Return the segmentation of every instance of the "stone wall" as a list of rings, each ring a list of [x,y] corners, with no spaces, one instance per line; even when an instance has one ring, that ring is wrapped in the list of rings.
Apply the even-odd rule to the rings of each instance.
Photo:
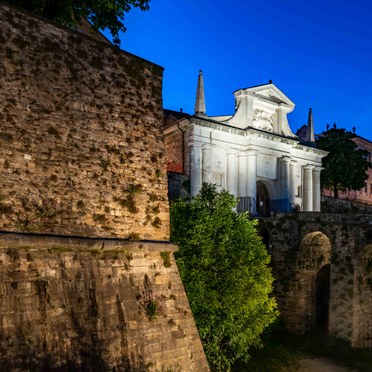
[[[164,243],[126,242],[122,240],[89,239],[6,234],[0,236],[0,364],[2,370],[33,371],[41,370],[128,371],[206,371],[208,368],[201,344],[173,256],[176,246]]]
[[[372,311],[372,215],[364,214],[330,214],[301,212],[297,214],[277,214],[270,218],[261,220],[262,234],[272,256],[275,284],[275,293],[286,329],[294,332],[303,333],[311,332],[320,327],[336,337],[349,340],[354,347],[372,347],[372,323],[370,322]],[[328,266],[328,277],[318,285],[319,278]],[[319,325],[319,318],[323,317],[325,322]],[[325,286],[329,286],[329,295],[327,292]]]
[[[322,195],[321,200],[321,208],[323,213],[339,213],[368,214],[372,214],[372,205],[369,204],[352,201],[342,199],[338,199]]]
[[[167,240],[169,235],[169,220],[166,169],[162,128],[162,68],[154,64],[84,35],[60,28],[1,3],[0,11],[0,229],[86,236]]]
[[[178,130],[171,135],[165,138],[165,144],[167,163],[167,172],[180,173],[180,174],[184,173],[183,150],[183,134],[182,130]]]
[[[169,243],[169,215],[166,168],[162,130],[162,68],[149,62],[82,34],[58,27],[41,19],[0,2],[0,363],[2,370],[17,371],[55,370],[108,371],[206,371],[208,366],[173,255],[176,247]]]

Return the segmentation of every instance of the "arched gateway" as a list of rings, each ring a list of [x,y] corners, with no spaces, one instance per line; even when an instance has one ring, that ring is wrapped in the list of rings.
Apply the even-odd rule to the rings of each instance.
[[[258,180],[257,185],[257,186],[256,209],[259,216],[264,217],[270,216],[270,196],[268,190],[266,186],[263,182],[259,181]]]

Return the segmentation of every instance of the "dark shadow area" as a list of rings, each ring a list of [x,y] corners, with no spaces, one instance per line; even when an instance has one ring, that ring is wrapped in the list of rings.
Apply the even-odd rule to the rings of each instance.
[[[328,330],[329,308],[330,286],[330,264],[326,264],[319,270],[316,277],[315,290],[315,330],[327,332]]]
[[[270,216],[270,198],[268,190],[264,183],[263,183],[259,181],[258,180],[257,185],[256,209],[259,216],[264,217]]]
[[[295,372],[299,370],[301,359],[326,358],[331,360],[338,365],[358,371],[363,372],[372,371],[372,356],[371,349],[353,349],[348,342],[326,335],[322,332],[306,336],[288,333],[275,332],[263,338],[263,348],[253,348],[248,351],[251,357],[250,362],[236,362],[231,371],[238,372]]]

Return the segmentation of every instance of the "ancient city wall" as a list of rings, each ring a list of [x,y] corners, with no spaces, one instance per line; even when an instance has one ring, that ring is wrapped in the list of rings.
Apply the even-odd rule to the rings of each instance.
[[[169,221],[165,156],[162,135],[162,68],[151,63],[78,33],[59,28],[19,12],[2,4],[0,8],[0,185],[0,229],[14,231],[46,232],[70,235],[167,240],[169,232]]]
[[[274,277],[278,278],[275,284],[275,294],[287,330],[300,333],[312,332],[320,327],[334,336],[350,341],[354,347],[372,347],[372,323],[370,322],[372,310],[372,216],[367,214],[330,214],[305,212],[296,214],[277,214],[272,219],[262,219],[264,239],[272,256]]]
[[[53,25],[29,14],[0,3],[0,364],[3,369],[29,371],[41,370],[126,371],[205,371],[208,367],[173,255],[176,247],[169,243],[169,218],[165,156],[162,132],[162,68],[149,62],[83,35]]]
[[[12,234],[0,235],[0,317],[1,321],[0,352],[1,370],[20,370],[24,371],[51,370],[116,371],[198,371],[209,370],[173,255],[176,247],[169,244],[130,242],[120,240],[43,237]]]

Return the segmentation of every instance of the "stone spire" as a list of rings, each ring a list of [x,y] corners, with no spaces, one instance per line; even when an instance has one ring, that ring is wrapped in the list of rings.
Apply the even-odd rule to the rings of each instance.
[[[309,110],[307,126],[306,135],[305,140],[311,142],[315,142],[314,127],[313,119],[312,108],[309,109]]]
[[[206,112],[205,100],[204,91],[204,83],[203,79],[202,70],[199,71],[197,90],[196,94],[195,109],[195,115],[200,116],[204,116]]]

